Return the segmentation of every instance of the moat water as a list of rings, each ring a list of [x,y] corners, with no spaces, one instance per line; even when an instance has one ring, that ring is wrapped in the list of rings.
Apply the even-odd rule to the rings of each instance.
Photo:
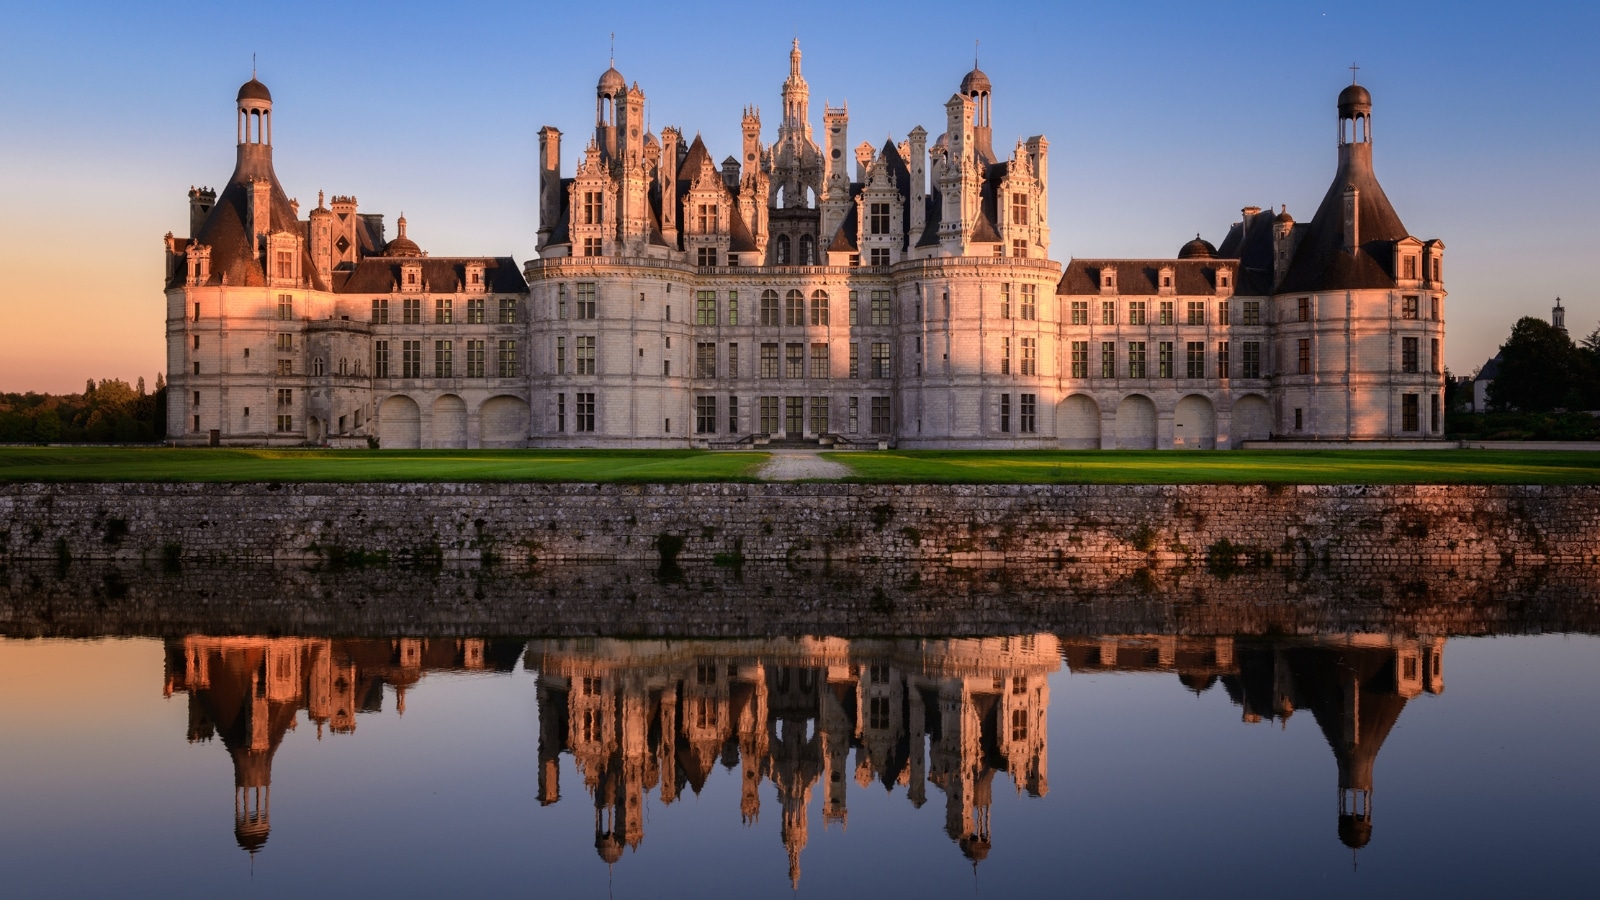
[[[1450,604],[1433,597],[1379,604],[1355,621],[1302,609],[1316,600],[1258,593],[1179,616],[1180,597],[1150,597],[1137,615],[1120,606],[1043,611],[1031,627],[985,633],[954,620],[943,634],[895,633],[892,610],[854,630],[756,629],[712,636],[687,617],[680,634],[541,634],[474,626],[467,612],[419,624],[408,601],[369,596],[359,619],[309,622],[310,599],[285,598],[277,628],[255,604],[251,630],[203,599],[205,579],[172,583],[171,609],[160,609],[161,584],[65,592],[11,573],[0,605],[0,849],[3,894],[22,897],[453,896],[484,890],[539,896],[685,897],[820,896],[1219,896],[1588,896],[1594,877],[1592,823],[1600,801],[1600,656],[1593,576],[1544,579]]]

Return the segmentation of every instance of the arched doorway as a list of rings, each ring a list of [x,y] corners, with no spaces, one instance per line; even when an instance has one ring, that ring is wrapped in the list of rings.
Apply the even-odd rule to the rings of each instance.
[[[381,447],[387,449],[416,449],[420,447],[420,406],[408,396],[396,395],[385,399],[379,409],[379,425],[378,434]]]
[[[1232,445],[1237,448],[1241,442],[1249,440],[1267,440],[1271,437],[1272,417],[1270,407],[1265,399],[1259,395],[1247,395],[1236,400],[1233,406],[1231,425]]]
[[[527,441],[530,419],[529,404],[520,398],[509,396],[498,396],[488,399],[480,408],[480,446],[487,448],[520,447]]]
[[[1075,394],[1062,401],[1058,414],[1058,439],[1061,447],[1071,449],[1099,449],[1101,445],[1101,420],[1099,406],[1089,395]]]
[[[1123,399],[1119,405],[1116,413],[1115,424],[1118,449],[1155,449],[1157,445],[1157,422],[1155,405],[1149,398],[1135,393]]]
[[[1175,449],[1216,449],[1215,413],[1210,400],[1200,395],[1189,395],[1182,398],[1177,405],[1174,418],[1174,436],[1173,443]]]
[[[458,395],[446,394],[437,398],[432,405],[432,444],[433,448],[462,449],[467,446],[467,411],[465,402]]]

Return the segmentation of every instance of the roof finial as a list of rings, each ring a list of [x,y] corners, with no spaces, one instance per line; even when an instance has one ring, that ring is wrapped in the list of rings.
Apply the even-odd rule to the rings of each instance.
[[[609,53],[610,59],[609,63],[610,67],[614,68],[614,51],[615,35],[614,31],[610,33],[610,48]]]
[[[252,52],[252,80],[257,79],[257,64],[256,53]]]
[[[979,69],[979,49],[980,41],[975,38],[974,45],[975,43],[974,64],[974,69]]]
[[[1349,67],[1352,72],[1352,85],[1355,85],[1357,83],[1357,79],[1356,74],[1359,68],[1359,66],[1354,63]]]

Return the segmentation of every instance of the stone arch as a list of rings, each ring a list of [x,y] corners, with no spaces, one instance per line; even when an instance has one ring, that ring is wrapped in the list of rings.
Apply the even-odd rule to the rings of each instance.
[[[480,407],[480,446],[486,448],[520,447],[524,445],[529,432],[530,414],[529,403],[518,397],[501,395],[488,399]]]
[[[1267,400],[1259,394],[1250,394],[1239,398],[1233,404],[1230,430],[1232,446],[1237,447],[1245,440],[1266,440],[1271,437],[1272,425],[1272,413]]]
[[[467,408],[465,402],[459,396],[452,394],[444,394],[435,399],[432,405],[432,447],[444,449],[464,449],[467,445]]]
[[[1175,409],[1173,445],[1175,449],[1216,449],[1216,422],[1215,411],[1211,401],[1202,395],[1192,394],[1180,399]]]
[[[1093,398],[1085,394],[1073,394],[1061,402],[1058,412],[1058,440],[1062,447],[1072,449],[1099,449],[1101,445],[1101,415],[1099,406]]]
[[[1117,449],[1155,449],[1157,445],[1157,419],[1155,405],[1150,398],[1141,394],[1129,394],[1119,404],[1115,419]]]
[[[421,411],[415,400],[406,395],[393,395],[383,401],[378,410],[379,421],[378,434],[381,447],[385,449],[418,449],[421,443]]]

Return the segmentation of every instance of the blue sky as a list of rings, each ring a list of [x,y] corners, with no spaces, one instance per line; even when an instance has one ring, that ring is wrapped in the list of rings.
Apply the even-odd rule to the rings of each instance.
[[[1447,243],[1447,363],[1459,373],[1481,364],[1522,314],[1545,315],[1560,294],[1575,335],[1600,325],[1600,294],[1588,272],[1600,186],[1592,161],[1600,130],[1600,67],[1593,61],[1600,15],[1590,4],[1283,3],[910,4],[892,13],[823,5],[772,8],[756,4],[242,4],[58,3],[9,11],[0,40],[0,301],[0,390],[76,390],[86,377],[152,377],[163,365],[160,235],[187,231],[187,187],[224,183],[233,165],[234,95],[257,53],[259,74],[275,94],[275,164],[286,189],[308,209],[319,190],[358,195],[362,210],[409,217],[411,235],[429,252],[533,255],[538,127],[550,123],[564,131],[567,171],[593,122],[593,88],[616,32],[616,67],[646,91],[652,123],[701,133],[718,159],[736,150],[741,107],[758,103],[772,141],[790,38],[800,37],[817,125],[823,100],[850,103],[852,143],[942,128],[942,106],[972,62],[974,39],[993,84],[996,147],[1042,132],[1051,140],[1052,257],[1170,255],[1197,231],[1217,242],[1243,205],[1283,205],[1306,220],[1334,174],[1335,99],[1355,61],[1375,100],[1375,164],[1384,187],[1413,235]]]

